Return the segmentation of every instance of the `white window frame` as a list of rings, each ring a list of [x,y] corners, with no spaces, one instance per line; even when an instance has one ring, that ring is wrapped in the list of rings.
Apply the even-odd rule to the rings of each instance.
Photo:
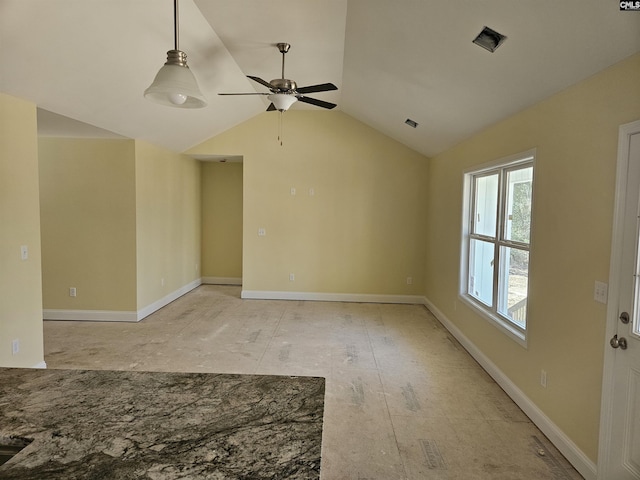
[[[490,308],[473,296],[468,293],[469,275],[470,238],[479,238],[471,235],[471,218],[473,206],[473,178],[480,176],[487,175],[494,172],[502,171],[502,175],[508,171],[528,166],[533,166],[533,177],[535,182],[536,149],[532,149],[471,168],[464,171],[463,205],[461,247],[461,259],[459,285],[459,299],[469,306],[482,317],[522,346],[527,347],[527,332],[530,320],[528,313],[529,309],[529,302],[527,302],[527,320],[525,328],[521,328],[497,312],[497,304]],[[506,207],[505,193],[507,185],[501,185],[498,199],[497,236],[493,242],[499,250],[500,245],[509,246],[509,242],[501,241],[504,217],[501,210]],[[529,258],[529,268],[531,265],[531,254],[532,248],[531,235],[528,246]],[[494,277],[494,293],[498,290],[497,281],[498,273]],[[529,230],[533,233],[533,214]],[[495,269],[499,270],[499,262],[495,263]],[[521,243],[514,242],[518,247],[522,247]],[[532,193],[532,212],[533,210],[533,191]]]

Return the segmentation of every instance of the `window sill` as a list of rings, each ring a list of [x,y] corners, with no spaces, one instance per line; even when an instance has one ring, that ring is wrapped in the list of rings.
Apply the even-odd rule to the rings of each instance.
[[[527,349],[527,339],[526,334],[509,325],[506,321],[494,314],[488,311],[469,296],[464,294],[459,294],[459,299],[463,302],[492,325],[516,342],[524,348]]]

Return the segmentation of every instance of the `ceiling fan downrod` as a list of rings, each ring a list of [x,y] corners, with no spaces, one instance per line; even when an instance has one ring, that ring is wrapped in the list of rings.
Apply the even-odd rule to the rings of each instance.
[[[289,50],[291,46],[290,44],[280,42],[282,43],[277,43],[277,47],[282,55],[282,66],[281,77],[284,81],[285,60],[285,55]]]
[[[281,78],[271,80],[270,84],[282,93],[288,93],[296,90],[297,86],[296,82],[292,80],[284,78],[285,62],[285,55],[289,50],[291,46],[287,43],[277,43],[276,45],[282,55],[282,63]]]

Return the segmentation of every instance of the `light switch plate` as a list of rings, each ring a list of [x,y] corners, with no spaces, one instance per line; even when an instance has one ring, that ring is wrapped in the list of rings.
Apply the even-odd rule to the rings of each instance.
[[[594,294],[594,300],[600,303],[606,304],[608,295],[608,284],[599,281],[595,281]]]

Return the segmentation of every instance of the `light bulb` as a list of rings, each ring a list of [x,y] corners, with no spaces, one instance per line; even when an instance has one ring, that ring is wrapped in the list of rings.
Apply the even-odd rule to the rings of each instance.
[[[173,104],[177,105],[181,105],[185,103],[187,99],[187,95],[180,93],[170,93],[169,95],[169,99]]]

